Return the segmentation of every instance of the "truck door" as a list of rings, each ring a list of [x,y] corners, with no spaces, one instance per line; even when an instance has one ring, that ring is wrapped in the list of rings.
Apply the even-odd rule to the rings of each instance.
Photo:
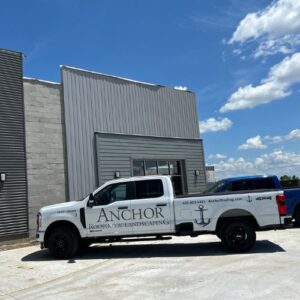
[[[122,182],[109,185],[94,194],[94,206],[86,208],[86,219],[88,236],[114,236],[131,235],[132,231],[132,227],[130,226],[131,218],[131,210],[130,203],[134,193],[134,183],[130,182]]]
[[[139,180],[135,181],[135,198],[131,202],[131,207],[133,219],[133,234],[141,234],[171,233],[171,205],[170,198],[164,192],[164,188],[163,183],[161,179],[149,179],[147,180]]]

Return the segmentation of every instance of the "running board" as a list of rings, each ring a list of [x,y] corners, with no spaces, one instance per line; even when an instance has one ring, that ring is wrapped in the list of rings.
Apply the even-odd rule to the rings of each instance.
[[[147,238],[123,238],[119,241],[117,242],[131,242],[146,241],[163,240],[170,240],[173,238],[171,237],[151,237]]]

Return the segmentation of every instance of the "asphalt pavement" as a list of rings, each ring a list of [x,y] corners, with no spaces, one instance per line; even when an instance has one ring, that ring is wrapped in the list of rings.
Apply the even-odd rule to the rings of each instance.
[[[178,237],[165,241],[159,241],[94,245],[87,251],[69,260],[57,260],[50,257],[47,250],[40,250],[38,246],[33,246],[0,252],[0,299],[105,299],[223,299],[300,299],[300,229],[293,229],[263,232],[258,233],[256,246],[249,253],[241,254],[231,254],[225,251],[217,237],[208,235],[195,238],[185,237]]]

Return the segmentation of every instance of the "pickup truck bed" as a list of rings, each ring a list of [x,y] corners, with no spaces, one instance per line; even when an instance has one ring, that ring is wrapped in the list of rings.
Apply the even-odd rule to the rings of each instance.
[[[209,232],[214,232],[219,230],[218,228],[223,221],[227,221],[227,218],[237,218],[242,217],[246,218],[255,224],[257,230],[262,230],[272,228],[281,228],[284,224],[279,215],[275,217],[273,212],[277,210],[276,196],[282,192],[278,190],[272,191],[253,191],[250,193],[246,191],[231,193],[227,192],[215,194],[202,194],[182,196],[174,199],[176,225],[183,223],[186,227],[186,224],[193,220],[193,230],[200,233],[204,231]]]
[[[246,176],[229,178],[221,180],[216,183],[206,191],[213,193],[218,193],[223,194],[225,191],[230,193],[235,192],[242,193],[240,192],[259,191],[268,191],[276,189],[283,191],[286,198],[287,210],[287,214],[292,216],[294,218],[297,225],[300,225],[300,188],[283,188],[280,181],[277,176],[273,175],[266,176],[255,175],[251,176]]]

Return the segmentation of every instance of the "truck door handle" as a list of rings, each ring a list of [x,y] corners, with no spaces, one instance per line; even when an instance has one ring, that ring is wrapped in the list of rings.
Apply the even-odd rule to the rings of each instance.
[[[161,204],[163,203],[155,205],[158,207],[167,206],[167,204]]]
[[[118,209],[128,209],[128,206],[120,206],[122,207],[118,207]]]

